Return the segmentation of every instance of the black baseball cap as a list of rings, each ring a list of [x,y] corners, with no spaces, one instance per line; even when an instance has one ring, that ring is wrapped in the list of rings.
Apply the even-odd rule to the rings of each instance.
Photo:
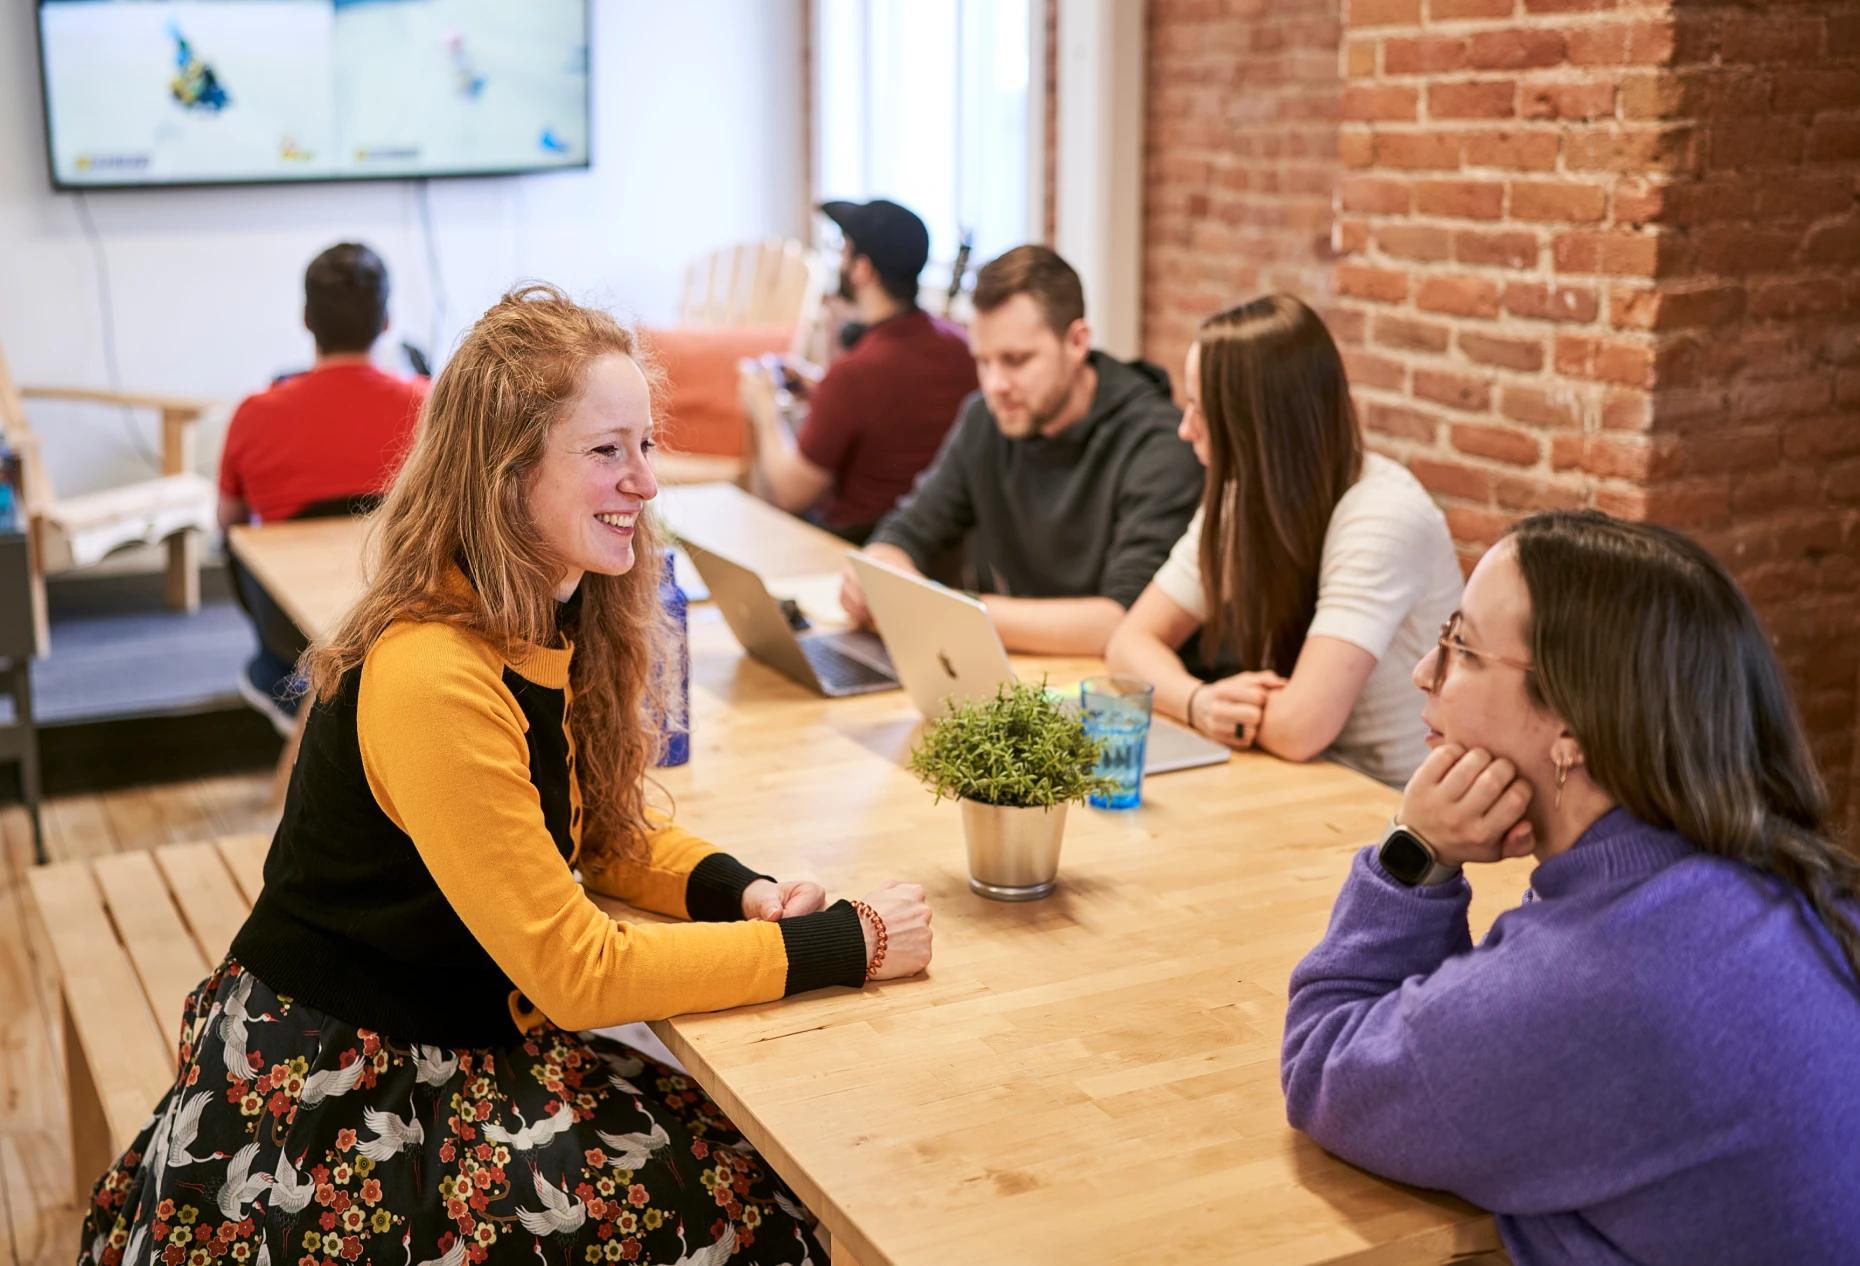
[[[862,204],[844,201],[832,201],[821,204],[819,209],[839,227],[855,253],[868,257],[879,274],[889,280],[915,281],[928,261],[929,235],[924,222],[907,208],[885,199],[878,199]]]

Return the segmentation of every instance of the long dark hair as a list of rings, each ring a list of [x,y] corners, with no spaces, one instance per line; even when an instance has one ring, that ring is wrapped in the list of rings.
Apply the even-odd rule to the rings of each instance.
[[[1291,673],[1315,610],[1323,542],[1335,505],[1362,474],[1363,444],[1340,355],[1323,322],[1306,305],[1288,295],[1273,294],[1219,313],[1203,322],[1199,332],[1199,390],[1211,448],[1203,500],[1200,563],[1210,613],[1202,634],[1203,653],[1212,663],[1224,646],[1232,646],[1244,668]]]
[[[1831,821],[1829,802],[1779,664],[1755,612],[1731,576],[1703,547],[1672,529],[1614,519],[1593,510],[1539,514],[1521,521],[1508,533],[1531,598],[1530,647],[1536,671],[1527,677],[1534,700],[1560,717],[1581,744],[1590,777],[1627,811],[1649,824],[1674,829],[1705,850],[1777,877],[1804,896],[1860,980],[1860,931],[1839,903],[1860,897],[1860,861],[1842,847]]]

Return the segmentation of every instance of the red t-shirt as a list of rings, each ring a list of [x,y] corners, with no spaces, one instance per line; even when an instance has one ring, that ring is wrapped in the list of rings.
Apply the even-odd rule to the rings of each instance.
[[[796,439],[801,456],[835,477],[818,508],[821,523],[836,529],[871,525],[886,514],[935,456],[965,397],[977,389],[977,374],[962,328],[913,310],[870,327],[854,347],[835,361],[812,393],[810,412]]]
[[[386,491],[405,456],[429,385],[427,378],[401,379],[365,363],[321,366],[243,400],[230,422],[220,463],[221,493],[242,499],[261,522],[289,519],[318,501]]]

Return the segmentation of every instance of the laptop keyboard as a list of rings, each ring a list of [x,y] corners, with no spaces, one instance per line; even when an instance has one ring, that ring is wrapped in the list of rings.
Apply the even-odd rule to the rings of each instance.
[[[837,654],[865,664],[880,671],[892,680],[896,679],[895,667],[881,638],[874,632],[855,628],[821,635],[816,640],[834,649]]]
[[[896,684],[896,678],[847,655],[824,639],[808,639],[801,642],[803,652],[824,686],[834,690],[846,690],[867,686],[890,686]]]

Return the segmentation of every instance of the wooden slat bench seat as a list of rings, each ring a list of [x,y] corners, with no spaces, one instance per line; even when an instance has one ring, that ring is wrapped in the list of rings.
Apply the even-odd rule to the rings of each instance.
[[[181,1011],[186,996],[224,955],[259,890],[268,837],[256,833],[37,867],[28,874],[32,896],[52,950],[62,1004],[74,1197],[81,1201],[99,1176],[131,1142],[173,1080]]]

